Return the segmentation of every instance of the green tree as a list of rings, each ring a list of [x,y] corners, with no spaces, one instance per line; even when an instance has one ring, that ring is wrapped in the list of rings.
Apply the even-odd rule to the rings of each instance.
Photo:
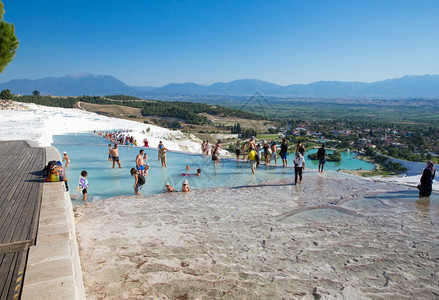
[[[0,73],[3,72],[6,67],[13,59],[15,55],[19,43],[15,35],[15,30],[14,25],[3,21],[4,9],[4,5],[0,0]]]
[[[2,90],[0,93],[0,99],[7,100],[8,100],[12,99],[12,95],[9,89],[4,89],[6,90]]]
[[[35,89],[32,93],[32,95],[36,96],[40,96],[40,91],[36,90]]]

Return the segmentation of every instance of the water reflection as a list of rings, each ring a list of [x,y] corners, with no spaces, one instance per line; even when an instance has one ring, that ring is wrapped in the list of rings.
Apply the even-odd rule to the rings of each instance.
[[[430,212],[430,203],[431,205],[430,197],[419,197],[415,202],[415,206],[418,210],[420,214],[426,217],[428,217]]]

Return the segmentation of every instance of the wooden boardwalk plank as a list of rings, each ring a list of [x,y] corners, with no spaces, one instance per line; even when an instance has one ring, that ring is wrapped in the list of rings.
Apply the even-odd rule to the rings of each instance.
[[[10,242],[14,242],[21,239],[26,239],[25,237],[21,237],[16,235],[14,238],[14,233],[17,233],[17,228],[24,226],[19,224],[26,221],[21,218],[21,215],[26,208],[27,207],[32,206],[34,201],[36,200],[29,197],[32,191],[32,185],[25,181],[30,178],[26,172],[16,172],[19,174],[21,173],[21,179],[17,179],[13,184],[15,186],[13,189],[11,185],[11,194],[13,190],[15,192],[9,196],[8,202],[5,206],[3,210],[3,214],[0,218],[3,222],[1,229],[2,235],[0,239],[0,243]],[[33,158],[33,155],[29,154],[29,156]]]
[[[27,218],[23,218],[23,213],[26,215],[29,210],[33,211],[36,204],[35,198],[38,196],[39,186],[43,180],[35,175],[29,174],[28,169],[24,174],[17,171],[17,176],[21,176],[21,180],[15,177],[10,177],[15,181],[14,185],[10,186],[10,193],[15,192],[6,200],[10,202],[4,204],[2,207],[2,213],[0,216],[0,223],[2,230],[2,236],[0,240],[3,243],[7,241],[12,242],[22,239],[26,239],[26,236],[21,237],[16,235],[14,239],[11,234],[15,231],[15,227],[20,222],[26,222]],[[29,154],[30,161],[35,161],[39,151],[34,151],[35,153]]]
[[[42,196],[43,179],[40,175],[45,163],[45,149],[31,147],[25,141],[14,141],[12,142],[0,142],[0,299],[10,299],[21,293],[21,285],[25,269],[29,246],[35,243]]]

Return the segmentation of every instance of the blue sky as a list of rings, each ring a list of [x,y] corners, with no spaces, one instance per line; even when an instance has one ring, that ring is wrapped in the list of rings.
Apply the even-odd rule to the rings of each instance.
[[[52,76],[58,77],[73,73],[86,73],[112,75],[130,85],[159,86],[174,82],[192,82],[207,84],[220,81],[227,82],[237,79],[252,78],[284,85],[325,80],[356,81],[369,82],[408,75],[439,74],[439,1],[407,0],[349,1],[326,0],[268,1],[208,0],[190,1],[108,0],[42,0],[3,0],[6,13],[3,20],[14,24],[20,44],[15,59],[0,76],[0,82],[16,79],[36,79]]]

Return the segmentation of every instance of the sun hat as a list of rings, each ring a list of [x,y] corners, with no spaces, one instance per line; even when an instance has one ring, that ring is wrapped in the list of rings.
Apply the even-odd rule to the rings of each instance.
[[[183,182],[183,184],[188,184],[188,180],[186,178]]]
[[[65,150],[63,153],[64,154],[66,154]]]
[[[170,186],[170,183],[168,182],[164,185],[169,186]]]

